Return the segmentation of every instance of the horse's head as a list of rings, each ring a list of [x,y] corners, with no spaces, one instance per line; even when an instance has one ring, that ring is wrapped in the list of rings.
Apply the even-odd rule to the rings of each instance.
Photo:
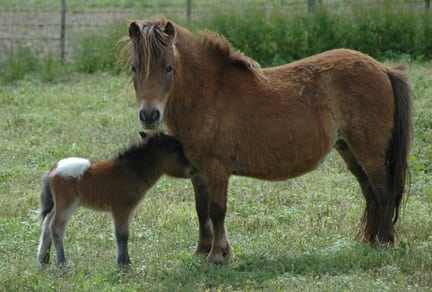
[[[133,81],[139,108],[139,119],[145,129],[152,130],[159,128],[163,119],[164,110],[172,85],[173,75],[175,71],[175,51],[174,42],[176,35],[176,31],[172,23],[163,18],[156,21],[140,22],[132,22],[129,27],[129,34],[132,50],[130,64],[133,75]]]

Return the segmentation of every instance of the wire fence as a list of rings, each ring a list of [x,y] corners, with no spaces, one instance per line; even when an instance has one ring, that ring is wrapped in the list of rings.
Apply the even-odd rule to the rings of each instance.
[[[64,10],[64,25],[62,25],[62,9],[52,10],[8,9],[0,10],[0,61],[6,60],[22,49],[28,49],[37,56],[45,57],[51,54],[56,59],[70,60],[79,43],[79,39],[82,35],[99,30],[105,32],[104,28],[116,22],[124,22],[126,31],[128,22],[134,19],[142,19],[156,15],[163,15],[182,23],[210,17],[214,11],[219,11],[237,9],[244,11],[251,11],[259,9],[271,12],[275,7],[267,3],[245,5],[240,1],[237,7],[229,6],[225,7],[221,4],[207,5],[192,5],[190,0],[184,5],[149,8],[140,10],[134,9],[127,9],[105,10],[95,9],[82,11]],[[289,2],[276,6],[278,10],[283,10],[287,13],[308,12],[308,1],[302,1],[302,4],[294,4]],[[339,0],[336,5],[328,9],[340,9],[344,2]]]
[[[210,17],[214,11],[250,11],[261,9],[272,11],[274,2],[260,1],[247,4],[241,1],[236,1],[225,4],[215,0],[213,3],[197,4],[190,0],[185,1],[183,5],[158,6],[142,9],[123,9],[107,10],[95,9],[80,11],[66,9],[66,0],[62,0],[64,6],[56,10],[26,9],[19,8],[15,9],[0,9],[0,61],[6,60],[22,49],[27,49],[37,56],[44,57],[51,55],[62,60],[70,60],[79,43],[79,38],[84,34],[99,30],[103,32],[106,27],[116,22],[125,22],[125,33],[127,23],[134,19],[143,19],[156,15],[164,15],[178,22],[183,23]],[[281,0],[282,5],[278,5],[278,9],[283,9],[289,12],[308,11],[308,1],[302,0],[300,6],[298,1],[287,1]],[[62,9],[64,13],[62,20]]]

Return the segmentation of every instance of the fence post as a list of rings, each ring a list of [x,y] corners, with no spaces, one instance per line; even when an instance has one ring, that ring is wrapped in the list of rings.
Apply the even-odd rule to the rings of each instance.
[[[187,0],[186,6],[187,5],[186,9],[187,15],[187,22],[190,23],[191,21],[191,9],[192,3],[191,5],[192,0]]]
[[[65,33],[66,13],[66,0],[61,0],[61,18],[60,37],[60,60],[63,64],[65,61]]]

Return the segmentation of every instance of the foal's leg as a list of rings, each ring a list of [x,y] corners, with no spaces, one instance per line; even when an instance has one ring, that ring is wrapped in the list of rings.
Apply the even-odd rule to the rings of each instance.
[[[204,179],[200,176],[197,175],[192,178],[192,183],[194,188],[195,198],[195,205],[198,217],[199,225],[199,238],[198,243],[193,255],[205,254],[206,256],[210,251],[213,238],[213,232],[212,223],[210,219],[209,210],[209,197],[207,185]]]
[[[42,230],[40,238],[40,243],[39,243],[37,256],[38,260],[41,264],[49,264],[50,254],[51,245],[52,241],[51,236],[50,227],[49,227],[53,218],[54,213],[54,209],[48,214],[46,216],[42,224]]]
[[[125,207],[118,207],[113,209],[112,213],[116,240],[117,250],[117,264],[122,265],[126,265],[130,264],[130,258],[128,252],[128,248],[129,230],[130,222],[134,212],[134,209]]]
[[[74,200],[67,203],[63,202],[60,205],[60,202],[56,202],[54,216],[51,222],[50,229],[51,227],[51,234],[54,245],[56,252],[56,257],[58,267],[63,267],[66,265],[66,261],[64,249],[64,239],[66,227],[69,220],[73,214],[76,209],[78,208],[79,204],[78,200]]]

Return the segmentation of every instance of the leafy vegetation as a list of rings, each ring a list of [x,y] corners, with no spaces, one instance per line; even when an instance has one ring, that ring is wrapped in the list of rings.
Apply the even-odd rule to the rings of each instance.
[[[66,79],[48,83],[28,75],[12,84],[0,87],[0,194],[0,286],[2,291],[89,291],[252,290],[363,291],[378,290],[427,290],[432,288],[432,225],[429,217],[432,212],[432,179],[430,174],[432,162],[432,130],[431,115],[432,75],[431,64],[410,62],[411,81],[415,92],[415,137],[410,158],[412,181],[409,200],[405,203],[398,227],[401,237],[393,250],[375,249],[353,240],[364,203],[357,183],[337,154],[333,152],[316,171],[296,179],[275,183],[237,177],[230,180],[227,226],[236,257],[228,264],[218,267],[207,264],[204,258],[190,256],[198,236],[192,187],[189,181],[163,178],[149,193],[139,208],[132,223],[130,249],[132,264],[131,269],[123,270],[115,267],[116,252],[109,214],[79,208],[68,228],[65,243],[69,266],[66,271],[59,271],[54,264],[42,269],[35,260],[40,229],[33,212],[37,209],[41,175],[60,158],[71,156],[82,156],[97,159],[110,157],[127,144],[138,140],[138,126],[132,89],[126,87],[129,77],[98,73],[93,75],[72,73]]]
[[[344,47],[359,50],[381,60],[402,56],[415,60],[428,60],[432,58],[432,18],[429,13],[412,7],[408,10],[405,2],[382,1],[359,4],[354,3],[337,6],[324,6],[307,15],[304,9],[292,11],[286,10],[286,3],[274,2],[260,9],[240,9],[245,3],[229,2],[214,7],[210,15],[188,24],[180,23],[195,31],[200,31],[204,28],[216,31],[227,37],[235,47],[258,61],[263,67],[282,64],[333,48]],[[72,71],[89,73],[100,72],[118,73],[124,68],[120,58],[121,46],[118,41],[127,33],[127,21],[120,21],[97,31],[79,37],[75,46],[73,59],[65,66],[50,56],[40,61],[28,48],[15,53],[0,67],[0,85],[20,79],[27,73],[39,73],[42,80],[54,80],[62,77]],[[333,5],[338,1],[328,1]]]

